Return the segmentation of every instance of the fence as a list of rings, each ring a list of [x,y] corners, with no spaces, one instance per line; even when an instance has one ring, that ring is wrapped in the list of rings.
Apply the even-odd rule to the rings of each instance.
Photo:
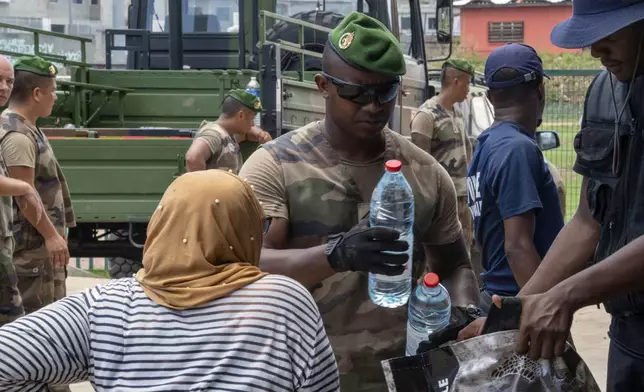
[[[576,210],[578,205],[581,177],[572,170],[575,160],[575,154],[573,146],[574,137],[579,130],[580,122],[583,112],[583,106],[587,89],[594,78],[600,71],[596,70],[548,70],[551,80],[546,80],[546,105],[541,130],[552,130],[557,132],[560,138],[561,144],[560,148],[545,152],[546,158],[559,169],[566,188],[566,222],[570,219]]]

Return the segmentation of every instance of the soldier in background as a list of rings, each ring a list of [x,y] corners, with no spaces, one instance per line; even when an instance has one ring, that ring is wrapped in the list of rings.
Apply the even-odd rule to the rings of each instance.
[[[253,187],[272,223],[264,240],[260,263],[262,271],[290,276],[311,290],[321,313],[339,365],[342,390],[357,392],[388,391],[380,361],[405,354],[407,306],[391,309],[375,306],[368,297],[368,272],[390,275],[401,274],[407,259],[406,255],[382,253],[386,251],[403,251],[409,247],[397,231],[380,227],[369,229],[367,219],[372,192],[382,175],[385,162],[391,159],[403,161],[402,171],[414,191],[415,205],[413,278],[418,279],[426,269],[436,272],[447,287],[455,306],[475,306],[478,300],[476,277],[471,269],[457,214],[457,202],[453,184],[444,168],[433,158],[401,135],[387,128],[406,67],[404,58],[397,39],[382,23],[362,13],[352,12],[331,32],[323,54],[321,74],[316,75],[317,86],[325,100],[325,118],[283,135],[264,145],[246,160],[240,173]]]
[[[433,156],[448,172],[455,186],[458,202],[459,219],[462,225],[465,242],[469,250],[474,245],[473,220],[467,202],[467,190],[466,186],[467,168],[472,156],[472,144],[466,132],[466,120],[461,110],[455,105],[466,100],[469,93],[469,86],[474,75],[474,67],[464,60],[449,60],[444,63],[441,74],[441,90],[439,95],[432,97],[419,107],[411,122],[411,139],[413,143]]]
[[[46,212],[39,221],[37,211],[20,204],[14,215],[13,226],[15,245],[13,260],[18,277],[18,285],[26,313],[31,313],[66,296],[67,265],[69,261],[69,253],[65,233],[66,228],[75,226],[75,218],[66,181],[47,138],[36,125],[38,118],[50,115],[56,99],[56,67],[42,58],[29,56],[19,58],[14,65],[15,81],[8,108],[0,116],[0,145],[2,156],[11,177],[26,182],[34,187],[43,203]],[[69,391],[68,386],[49,387],[49,391]]]
[[[262,143],[271,140],[270,134],[252,125],[256,113],[263,111],[260,100],[255,96],[240,89],[229,91],[222,104],[220,117],[214,122],[204,121],[186,155],[187,171],[194,171],[212,169],[230,170],[237,175],[242,165],[242,158],[239,143],[245,139]]]
[[[24,181],[9,178],[6,166],[0,156],[0,327],[13,321],[24,315],[24,309],[18,287],[18,280],[15,268],[12,261],[14,248],[14,242],[12,230],[13,212],[13,197],[18,197],[19,202],[23,204],[21,208],[34,210],[37,221],[41,219],[44,208],[34,188]],[[4,56],[0,54],[0,106],[5,106],[11,94],[14,82],[14,72],[12,63]]]

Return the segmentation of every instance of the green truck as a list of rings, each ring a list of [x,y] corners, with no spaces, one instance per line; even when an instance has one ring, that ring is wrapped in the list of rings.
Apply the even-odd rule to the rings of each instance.
[[[39,123],[48,136],[67,177],[77,217],[77,226],[68,232],[71,257],[108,257],[112,278],[128,276],[140,269],[147,224],[163,193],[172,180],[185,172],[185,154],[199,125],[204,119],[215,120],[219,115],[219,106],[229,89],[244,88],[254,75],[260,82],[262,103],[266,110],[261,117],[261,126],[274,137],[324,117],[324,102],[312,80],[321,67],[321,54],[329,32],[350,10],[364,12],[380,20],[399,38],[407,61],[407,71],[389,127],[408,137],[411,117],[416,108],[440,90],[440,83],[432,78],[427,65],[432,61],[443,61],[451,56],[453,11],[451,0],[358,0],[342,1],[247,0],[234,2],[222,0],[200,0],[200,8],[191,7],[195,2],[186,0],[130,0],[127,29],[105,30],[106,62],[103,67],[88,66],[85,55],[89,39],[0,23],[0,27],[33,35],[34,53],[62,66],[67,76],[58,78],[58,99],[52,115]],[[45,36],[79,42],[81,61],[40,52],[38,42]],[[229,27],[218,16],[221,6],[236,8],[237,24]],[[246,157],[258,147],[252,143],[242,143],[242,151]],[[127,52],[125,65],[116,61],[115,51]],[[22,53],[0,50],[4,54],[14,57]],[[159,18],[161,7],[165,12],[165,18]]]
[[[104,68],[87,65],[85,56],[88,39],[24,27],[0,24],[1,28],[33,34],[34,53],[61,65],[67,76],[58,78],[58,100],[52,115],[38,123],[48,136],[67,177],[77,217],[77,226],[68,232],[71,257],[107,257],[110,261],[110,276],[116,277],[128,276],[139,269],[148,221],[164,191],[171,181],[185,172],[185,154],[201,121],[219,117],[219,106],[227,91],[234,88],[244,88],[254,75],[260,81],[262,102],[266,109],[261,118],[261,126],[275,137],[323,117],[324,102],[312,80],[321,67],[321,54],[329,32],[350,10],[364,12],[380,20],[401,40],[408,68],[390,127],[408,136],[411,112],[435,92],[427,73],[427,61],[448,59],[451,51],[452,3],[448,0],[354,0],[345,2],[253,0],[232,2],[210,0],[211,6],[200,9],[188,7],[195,2],[184,0],[131,0],[128,15],[128,30],[105,30],[106,62]],[[81,49],[81,61],[41,52],[38,43],[45,36],[77,41]],[[225,27],[216,14],[208,14],[218,3],[237,6],[237,25]],[[126,66],[113,61],[115,51],[127,51]],[[258,146],[245,142],[242,148],[246,157]],[[158,28],[160,7],[165,7],[166,15],[162,28]],[[427,47],[440,55],[433,58],[427,56]],[[0,52],[13,57],[22,54],[4,50]]]

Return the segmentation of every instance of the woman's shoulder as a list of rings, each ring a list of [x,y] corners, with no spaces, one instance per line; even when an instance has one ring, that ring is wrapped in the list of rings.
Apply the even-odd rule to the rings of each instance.
[[[298,282],[286,276],[274,274],[270,274],[236,292],[239,295],[252,295],[263,299],[264,303],[276,305],[285,308],[295,308],[299,311],[303,311],[310,313],[319,314],[317,306],[310,292]]]

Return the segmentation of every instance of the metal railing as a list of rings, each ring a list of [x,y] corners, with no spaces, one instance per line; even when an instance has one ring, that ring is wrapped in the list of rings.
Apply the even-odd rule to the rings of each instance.
[[[46,60],[67,65],[82,67],[87,67],[88,65],[86,61],[86,44],[92,42],[92,39],[84,37],[77,36],[43,30],[4,23],[0,23],[0,28],[21,31],[31,33],[33,38],[34,53],[26,53],[3,50],[0,50],[0,53],[8,56],[17,57],[27,55],[33,55],[41,57]],[[80,48],[81,62],[67,59],[65,56],[40,51],[40,40],[41,36],[59,38],[80,42]]]
[[[332,29],[297,19],[280,15],[264,10],[260,12],[260,24],[259,35],[260,33],[259,45],[270,44],[276,44],[280,45],[280,49],[289,52],[297,54],[300,58],[300,69],[298,73],[298,80],[304,83],[305,71],[305,56],[315,57],[321,59],[323,54],[304,49],[304,35],[305,27],[328,34]],[[276,21],[280,21],[298,26],[298,42],[292,42],[283,40],[273,41],[267,39],[266,36],[268,24],[266,19],[272,19]]]

